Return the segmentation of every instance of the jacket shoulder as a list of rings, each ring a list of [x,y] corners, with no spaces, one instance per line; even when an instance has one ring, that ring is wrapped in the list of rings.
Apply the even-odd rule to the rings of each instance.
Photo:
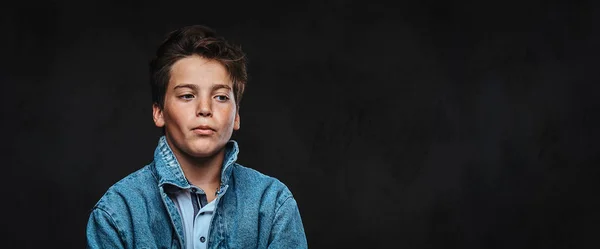
[[[109,188],[95,205],[94,208],[100,208],[109,212],[112,210],[121,208],[124,206],[128,206],[128,203],[134,202],[138,202],[139,200],[150,199],[158,193],[157,179],[151,169],[149,164],[140,169],[131,173],[114,184]]]
[[[235,179],[236,189],[241,187],[248,191],[258,194],[263,195],[272,195],[277,199],[282,201],[293,196],[287,185],[282,182],[278,179],[274,177],[270,176],[251,168],[246,167],[242,165],[236,163],[233,174]]]

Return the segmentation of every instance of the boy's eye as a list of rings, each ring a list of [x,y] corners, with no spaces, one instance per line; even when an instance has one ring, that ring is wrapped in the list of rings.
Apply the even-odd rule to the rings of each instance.
[[[178,97],[185,100],[189,100],[194,98],[194,95],[190,94],[185,94]]]
[[[219,95],[215,96],[216,99],[220,101],[226,101],[230,98],[228,96],[224,95]]]

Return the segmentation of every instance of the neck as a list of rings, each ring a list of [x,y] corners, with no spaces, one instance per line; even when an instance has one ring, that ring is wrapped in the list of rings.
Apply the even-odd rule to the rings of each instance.
[[[202,189],[209,193],[220,185],[221,174],[221,170],[224,159],[225,151],[225,147],[216,153],[208,157],[200,158],[196,158],[178,150],[169,143],[167,138],[168,143],[176,157],[183,171],[185,176],[190,183]]]
[[[205,192],[208,203],[212,201],[216,198],[216,193],[220,185],[221,169],[224,158],[224,153],[225,149],[224,148],[208,158],[202,158],[200,159],[191,157],[184,153],[180,153],[180,156],[176,155],[186,178],[193,185],[201,189]]]
[[[222,150],[207,158],[194,158],[184,154],[176,155],[187,180],[192,184],[206,191],[209,186],[219,185],[220,183],[222,165],[224,158],[224,148]]]

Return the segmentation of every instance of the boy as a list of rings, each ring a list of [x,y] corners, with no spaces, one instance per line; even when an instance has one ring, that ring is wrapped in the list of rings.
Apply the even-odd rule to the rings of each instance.
[[[240,129],[239,105],[247,79],[245,56],[239,47],[231,45],[208,27],[195,25],[183,28],[170,33],[158,49],[155,57],[150,64],[150,74],[153,98],[153,117],[155,125],[163,129],[164,135],[160,138],[151,163],[114,184],[93,208],[87,226],[87,248],[308,248],[302,222],[296,202],[288,188],[278,180],[237,164],[238,144],[230,139],[233,131]]]

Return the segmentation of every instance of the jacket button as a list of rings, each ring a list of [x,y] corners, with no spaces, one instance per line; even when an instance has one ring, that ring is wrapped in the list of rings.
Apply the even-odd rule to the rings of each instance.
[[[206,240],[204,236],[203,235],[201,238],[200,236],[200,240],[203,244]]]

